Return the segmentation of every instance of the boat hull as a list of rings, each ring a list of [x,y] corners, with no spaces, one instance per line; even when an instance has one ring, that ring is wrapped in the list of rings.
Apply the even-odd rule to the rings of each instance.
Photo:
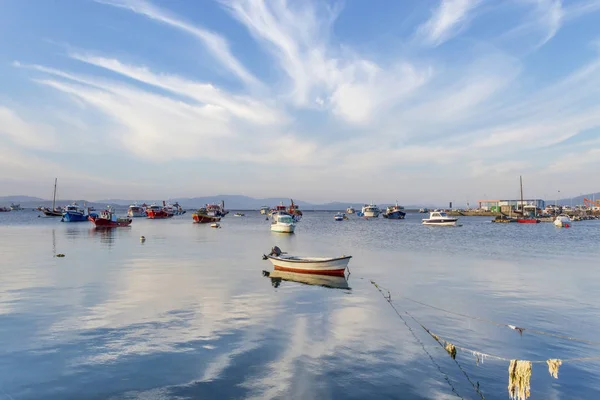
[[[144,210],[138,210],[138,211],[129,209],[131,210],[128,210],[128,217],[135,218],[143,217],[147,217],[146,211]]]
[[[571,224],[571,219],[569,218],[561,217],[557,217],[554,221],[554,225],[557,227],[562,227],[569,228]]]
[[[533,224],[540,223],[540,220],[536,219],[517,219],[517,222],[521,224]]]
[[[215,217],[202,214],[194,213],[193,212],[192,216],[194,223],[215,223],[220,221],[222,219],[219,217]]]
[[[366,211],[361,214],[363,214],[362,216],[366,218],[377,218],[379,216],[379,212],[375,211]]]
[[[272,263],[275,270],[295,273],[299,273],[334,276],[344,276],[351,256],[311,261],[297,260],[292,260],[279,257],[267,256]]]
[[[457,224],[457,219],[449,219],[445,220],[423,220],[422,223],[423,225],[434,226],[456,226]]]
[[[97,217],[98,216],[88,216],[88,220],[94,224],[96,228],[106,228],[125,227],[130,226],[132,222],[132,218],[124,219],[118,219],[115,221]]]
[[[173,217],[173,214],[167,213],[166,211],[162,210],[157,211],[149,210],[147,212],[147,218],[150,219],[165,219]]]
[[[82,213],[69,212],[65,212],[62,216],[62,221],[65,222],[83,222],[88,220],[88,215],[86,215]]]
[[[295,229],[295,225],[291,224],[283,224],[275,223],[271,225],[271,230],[272,232],[285,233],[294,233]]]
[[[394,211],[392,212],[383,214],[383,217],[387,219],[404,219],[406,214],[404,212],[400,211]]]

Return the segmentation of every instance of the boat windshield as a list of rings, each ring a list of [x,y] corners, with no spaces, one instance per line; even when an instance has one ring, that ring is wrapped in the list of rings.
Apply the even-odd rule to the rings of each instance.
[[[282,216],[280,217],[279,217],[278,221],[282,223],[292,223],[292,218],[288,216]]]
[[[441,212],[440,211],[439,216],[443,217],[447,217],[447,214],[445,212]]]

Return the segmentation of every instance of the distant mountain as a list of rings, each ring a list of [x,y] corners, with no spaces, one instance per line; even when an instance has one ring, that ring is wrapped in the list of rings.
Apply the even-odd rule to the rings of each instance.
[[[14,196],[0,196],[0,204],[5,203],[17,203],[38,202],[42,202],[46,200],[36,197],[21,195],[16,195]]]
[[[558,200],[558,205],[584,205],[584,198],[591,200],[600,200],[600,192],[595,192],[597,193],[592,193],[578,196],[571,198],[562,199]],[[547,199],[545,204],[553,204],[557,201],[552,199]]]

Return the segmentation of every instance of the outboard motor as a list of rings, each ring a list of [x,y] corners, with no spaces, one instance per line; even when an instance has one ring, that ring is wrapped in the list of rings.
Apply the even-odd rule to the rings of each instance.
[[[277,246],[274,246],[272,249],[270,254],[268,255],[279,257],[282,253],[281,249]]]

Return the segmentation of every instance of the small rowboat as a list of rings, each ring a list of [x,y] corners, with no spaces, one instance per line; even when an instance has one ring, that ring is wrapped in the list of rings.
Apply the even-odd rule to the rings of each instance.
[[[337,276],[344,276],[349,262],[352,256],[343,256],[334,258],[306,257],[295,256],[284,254],[280,251],[274,251],[269,255],[264,255],[263,259],[269,259],[272,263],[275,270],[291,272]]]

